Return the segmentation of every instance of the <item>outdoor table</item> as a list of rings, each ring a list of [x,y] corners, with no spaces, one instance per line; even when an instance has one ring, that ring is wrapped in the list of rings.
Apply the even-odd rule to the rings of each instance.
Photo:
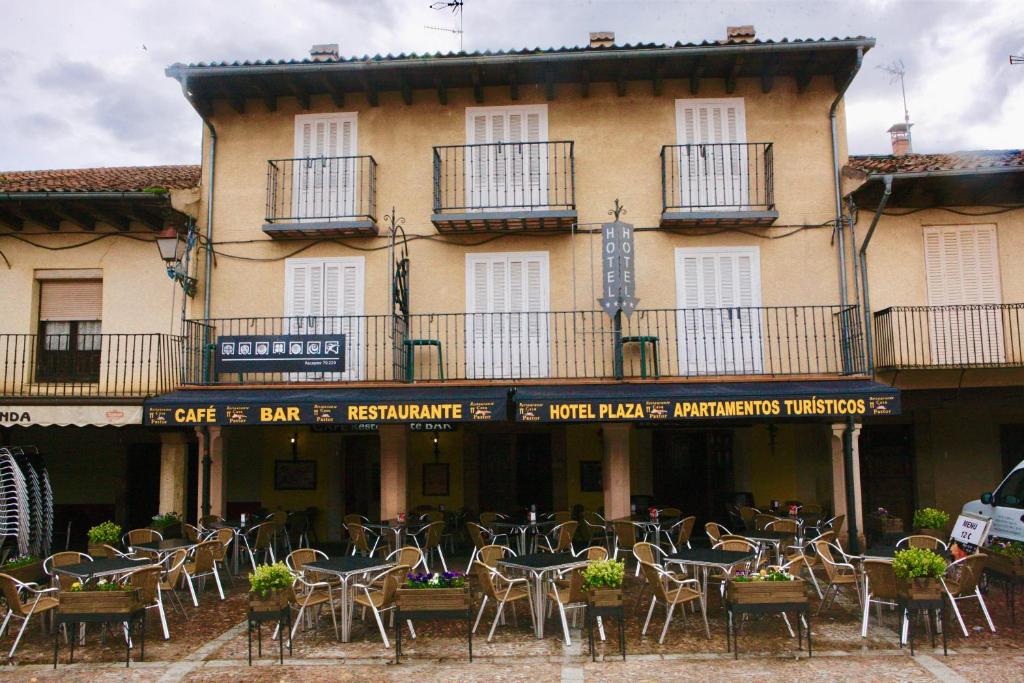
[[[700,583],[702,588],[705,605],[707,604],[708,592],[708,572],[712,569],[720,569],[725,572],[738,565],[751,562],[755,559],[755,554],[741,551],[731,551],[707,548],[681,548],[676,553],[666,556],[664,560],[665,564],[677,564],[683,566],[692,566],[701,573]]]
[[[547,529],[553,528],[556,524],[553,520],[540,520],[532,522],[527,521],[523,522],[495,521],[490,526],[491,530],[506,530],[510,536],[515,535],[517,538],[518,555],[522,555],[526,554],[527,548],[527,538],[530,533],[538,534],[545,533]]]
[[[788,539],[793,539],[799,542],[798,535],[790,532],[760,531],[743,534],[744,537],[756,542],[774,547],[776,563],[781,564],[782,552],[781,543]]]
[[[643,541],[647,541],[653,535],[655,545],[660,545],[660,539],[662,531],[662,527],[671,528],[680,518],[674,517],[660,516],[656,518],[651,518],[649,514],[634,514],[629,516],[607,520],[609,524],[616,522],[630,522],[637,526],[643,533]]]
[[[528,574],[533,580],[533,589],[530,598],[533,602],[534,625],[536,638],[543,638],[545,615],[546,592],[543,583],[546,574],[555,573],[569,569],[588,565],[588,560],[584,557],[577,557],[570,553],[552,553],[540,552],[501,559],[496,564]]]
[[[79,613],[63,615],[57,608],[54,626],[54,661],[53,668],[56,669],[58,660],[60,625],[66,624],[71,625],[69,629],[72,634],[76,632],[78,624],[90,623],[113,624],[127,623],[129,638],[125,638],[126,656],[126,667],[130,667],[130,652],[131,646],[130,637],[133,627],[136,623],[141,624],[140,635],[141,646],[140,653],[140,661],[144,661],[145,645],[146,608],[143,607],[129,614],[107,614],[103,613],[85,614]],[[77,637],[70,637],[69,642],[69,657],[68,664],[73,664],[74,648]]]
[[[349,586],[350,579],[374,571],[383,571],[394,564],[379,558],[356,556],[341,556],[325,560],[304,564],[304,570],[333,575],[339,577],[341,584],[342,633],[342,642],[349,642],[353,607]]]
[[[941,623],[944,655],[948,655],[947,646],[946,617],[946,600],[942,598],[923,600],[916,600],[898,596],[897,603],[900,613],[900,647],[903,647],[903,639],[904,619],[907,619],[908,637],[912,657],[914,653],[914,630],[912,615],[913,611],[926,609],[931,626],[931,647],[935,647],[936,614]]]
[[[246,525],[242,525],[240,520],[226,521],[213,523],[205,527],[211,530],[217,530],[225,528],[233,530],[234,540],[232,544],[232,560],[234,573],[238,574],[240,569],[241,545],[241,541],[240,537],[245,534],[248,528],[251,528],[252,524]]]
[[[135,544],[131,545],[133,549],[138,549],[147,550],[158,554],[162,561],[179,549],[188,548],[192,547],[196,543],[184,538],[174,538],[172,539],[165,539],[154,542]]]
[[[71,576],[84,583],[89,580],[128,573],[137,568],[150,565],[150,561],[142,559],[110,558],[101,558],[92,561],[69,565],[54,567],[55,572]]]
[[[802,650],[803,630],[803,619],[806,618],[807,624],[808,657],[812,656],[813,649],[811,632],[810,609],[809,603],[806,599],[802,602],[782,603],[748,603],[740,604],[727,601],[725,606],[728,617],[726,632],[727,640],[727,652],[732,651],[734,655],[734,659],[738,659],[738,644],[739,626],[737,617],[747,613],[760,614],[781,614],[785,616],[786,612],[796,612],[798,643],[798,650]]]

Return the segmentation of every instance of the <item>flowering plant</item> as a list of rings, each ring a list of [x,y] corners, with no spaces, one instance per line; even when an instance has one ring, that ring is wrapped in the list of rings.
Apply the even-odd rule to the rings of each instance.
[[[88,592],[93,591],[97,592],[110,591],[127,591],[132,589],[115,582],[101,579],[96,582],[84,584],[79,581],[74,582],[70,587],[70,592]]]
[[[771,582],[794,581],[796,577],[791,574],[787,571],[777,568],[770,567],[759,571],[750,571],[740,570],[734,573],[732,580],[739,583],[768,581]]]
[[[152,516],[151,526],[160,529],[168,527],[181,521],[179,514],[175,512],[167,512]]]
[[[875,513],[878,517],[886,517],[890,514],[889,513],[887,509],[883,507],[878,507]]]
[[[404,587],[413,589],[442,588],[460,588],[466,586],[466,577],[464,573],[456,571],[451,571],[442,573],[411,573],[407,574],[406,581]]]
[[[1024,542],[1008,540],[1006,541],[995,541],[988,548],[1001,554],[1013,557],[1024,557]]]

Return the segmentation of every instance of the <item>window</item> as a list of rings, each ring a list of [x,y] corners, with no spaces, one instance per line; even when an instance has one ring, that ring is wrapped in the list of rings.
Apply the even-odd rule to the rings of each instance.
[[[364,257],[345,257],[320,259],[286,259],[285,313],[290,319],[285,329],[288,333],[297,335],[341,333],[345,335],[344,345],[345,371],[341,373],[301,373],[290,379],[297,380],[332,380],[351,381],[365,378],[366,334],[364,312]]]
[[[333,114],[299,115],[295,117],[295,162],[292,193],[293,215],[306,220],[319,220],[357,215],[358,187],[359,178],[357,160],[357,113],[337,113]]]
[[[548,138],[546,104],[502,107],[470,107],[466,108],[467,126],[467,144],[471,146],[466,155],[466,206],[476,208],[538,207],[547,205],[548,183],[546,142]]]
[[[995,505],[1000,506],[1019,508],[1024,508],[1024,469],[1019,469],[1012,472],[1001,485],[994,496]]]
[[[761,297],[758,247],[737,247],[733,248],[676,248],[677,306],[677,334],[681,341],[679,345],[680,365],[688,375],[740,374],[756,374],[762,369],[762,339],[760,313]]]
[[[750,178],[747,169],[747,158],[744,101],[741,97],[715,99],[676,99],[677,144],[682,146],[679,156],[679,171],[682,206],[697,209],[713,207],[722,209],[743,207],[748,204]]]
[[[925,266],[929,307],[938,307],[929,311],[929,332],[933,365],[955,365],[970,363],[996,363],[1005,361],[1001,313],[996,306],[983,306],[1001,303],[996,232],[995,225],[969,225],[965,226],[929,226],[924,228]]]
[[[549,300],[547,251],[511,253],[467,254],[466,261],[468,369],[472,378],[546,377],[548,372],[548,320]]]
[[[74,382],[91,383],[99,380],[102,345],[101,324],[102,280],[53,279],[40,281],[39,331],[36,368],[36,380],[40,382]]]

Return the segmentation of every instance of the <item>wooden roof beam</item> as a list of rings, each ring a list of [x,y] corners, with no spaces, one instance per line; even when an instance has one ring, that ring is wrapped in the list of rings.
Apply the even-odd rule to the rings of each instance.
[[[61,220],[59,216],[46,209],[21,207],[18,214],[23,218],[39,224],[51,231],[59,231]]]
[[[160,216],[134,207],[130,212],[131,218],[144,225],[154,231],[159,231],[164,229],[164,219]]]
[[[511,100],[515,101],[519,100],[520,94],[519,95],[518,73],[514,67],[509,67],[507,74],[507,79],[509,83],[509,95]]]
[[[585,98],[589,97],[590,75],[588,68],[582,68],[580,74],[580,78],[581,96]]]
[[[734,56],[725,79],[725,90],[727,94],[731,94],[735,92],[736,84],[736,80],[743,64],[743,57],[738,54]]]
[[[804,93],[810,85],[813,76],[812,72],[812,68],[815,61],[815,52],[810,52],[798,70],[796,75],[797,93]]]
[[[652,94],[656,97],[661,96],[663,89],[663,80],[665,65],[663,60],[658,60],[652,68],[651,80],[652,82]]]
[[[545,85],[546,99],[549,101],[554,101],[556,89],[555,82],[555,75],[553,70],[549,68],[545,73]]]
[[[255,78],[249,78],[248,83],[263,101],[268,112],[275,112],[277,109],[277,98],[262,82]]]
[[[125,215],[121,212],[115,209],[111,210],[106,208],[100,207],[90,203],[81,205],[80,210],[86,212],[99,221],[107,224],[121,232],[125,232],[129,230],[130,226],[130,218]]]
[[[64,202],[57,202],[53,208],[53,212],[63,219],[74,224],[87,231],[96,231],[97,220],[90,214],[80,211]]]
[[[411,106],[413,103],[413,93],[412,88],[407,79],[400,77],[400,90],[403,101],[407,106]]]
[[[0,208],[0,223],[7,226],[14,231],[22,231],[24,227],[25,221],[21,218],[12,213]]]
[[[310,108],[310,94],[305,88],[296,83],[294,78],[291,78],[286,81],[288,88],[292,93],[300,107],[304,111],[308,111]]]
[[[220,87],[221,96],[228,101],[232,108],[239,114],[244,114],[246,109],[245,97],[239,90],[231,88],[226,83]]]
[[[700,82],[705,68],[700,57],[694,61],[693,67],[690,72],[689,81],[689,90],[691,95],[697,95],[700,88]]]
[[[333,81],[327,75],[323,75],[320,82],[327,91],[331,98],[334,105],[337,109],[342,109],[345,105],[345,92]]]
[[[448,103],[447,87],[444,81],[441,77],[435,77],[435,84],[439,104],[443,105],[447,105]]]
[[[480,104],[484,102],[484,95],[482,83],[482,75],[480,67],[473,69],[472,74],[472,79],[474,95],[474,99],[476,103]]]
[[[616,93],[618,97],[622,97],[626,95],[627,91],[627,86],[626,71],[624,66],[620,66],[616,73]]]
[[[770,93],[773,88],[775,76],[779,66],[777,58],[767,57],[763,65],[761,75],[761,87],[762,93],[766,94]]]

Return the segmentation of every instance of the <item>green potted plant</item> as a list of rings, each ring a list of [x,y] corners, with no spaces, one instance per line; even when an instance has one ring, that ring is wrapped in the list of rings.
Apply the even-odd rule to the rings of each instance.
[[[38,582],[41,580],[46,580],[42,560],[31,555],[26,555],[22,556],[17,556],[10,559],[0,567],[0,573],[6,574],[23,583]]]
[[[401,612],[456,610],[463,611],[470,607],[469,585],[465,574],[457,571],[427,574],[415,573],[407,573],[405,583],[398,587],[396,599]]]
[[[940,579],[945,573],[947,566],[946,560],[932,550],[921,548],[910,548],[896,552],[892,563],[900,594],[910,599],[917,600],[940,599],[942,594]]]
[[[806,587],[804,580],[779,568],[770,568],[757,571],[737,570],[727,582],[726,595],[728,602],[735,604],[787,604],[807,602]]]
[[[928,535],[936,538],[943,539],[945,535],[944,530],[950,519],[949,514],[941,510],[934,508],[927,507],[915,511],[913,518],[913,526],[918,534]]]
[[[140,589],[104,579],[98,581],[85,583],[75,581],[68,590],[59,593],[59,608],[62,614],[130,614],[141,608],[141,593]]]
[[[996,540],[988,546],[983,547],[983,551],[987,556],[986,568],[1008,578],[1024,576],[1024,542],[1008,540]]]
[[[622,605],[622,586],[625,574],[625,562],[610,560],[594,560],[582,570],[583,582],[583,587],[587,594],[589,604],[596,607],[618,607]]]
[[[108,557],[110,553],[104,546],[107,545],[116,547],[120,542],[123,527],[111,521],[106,521],[89,529],[87,533],[88,539],[88,554],[94,558],[99,558]]]
[[[294,575],[282,561],[274,564],[257,566],[253,572],[249,574],[250,587],[249,598],[249,607],[252,612],[280,612],[296,599],[293,591]]]
[[[181,519],[179,513],[173,512],[167,512],[152,516],[149,528],[160,532],[163,538],[175,538],[181,536]]]

